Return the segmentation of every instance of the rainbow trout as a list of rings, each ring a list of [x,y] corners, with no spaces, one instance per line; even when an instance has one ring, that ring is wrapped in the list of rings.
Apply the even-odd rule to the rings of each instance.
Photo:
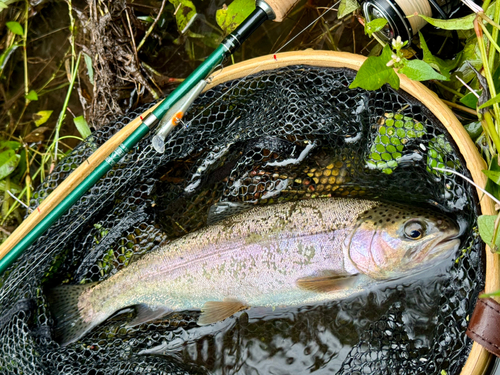
[[[422,270],[451,255],[460,246],[458,225],[444,215],[426,209],[389,204],[369,200],[338,198],[325,198],[256,207],[184,236],[148,254],[103,282],[84,285],[58,287],[49,292],[49,300],[56,323],[55,332],[62,345],[70,344],[121,309],[134,306],[138,315],[129,325],[135,325],[155,320],[173,311],[190,310],[202,310],[197,324],[210,324],[224,319],[241,310],[254,306],[280,307],[313,304],[324,301],[342,298],[357,292],[372,283],[402,277]]]

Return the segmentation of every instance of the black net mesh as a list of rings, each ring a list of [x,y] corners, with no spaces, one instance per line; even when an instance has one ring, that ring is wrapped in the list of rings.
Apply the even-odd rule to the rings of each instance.
[[[348,88],[356,73],[346,69],[295,66],[261,73],[219,85],[199,97],[184,122],[167,141],[165,154],[155,153],[148,136],[82,198],[0,278],[0,372],[18,374],[182,374],[201,373],[284,374],[308,372],[350,374],[459,374],[472,344],[464,335],[468,320],[485,277],[481,245],[475,232],[477,208],[473,189],[456,176],[431,169],[442,165],[468,175],[460,155],[441,123],[420,102],[409,95],[386,87],[373,92]],[[156,249],[160,244],[206,226],[208,209],[217,201],[246,202],[263,205],[328,196],[361,196],[392,201],[432,204],[459,217],[467,227],[460,250],[440,272],[393,282],[344,300],[292,309],[280,309],[262,314],[255,308],[213,326],[196,326],[197,312],[181,312],[162,320],[130,328],[126,324],[136,314],[132,311],[110,318],[75,343],[61,348],[53,338],[53,321],[45,295],[49,288],[64,283],[77,284],[103,280],[127,266],[133,257]],[[33,209],[73,170],[120,128],[145,110],[145,106],[94,133],[61,162],[32,198]]]

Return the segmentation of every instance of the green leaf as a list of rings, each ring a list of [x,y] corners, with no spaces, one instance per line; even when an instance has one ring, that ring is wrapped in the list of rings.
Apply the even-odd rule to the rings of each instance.
[[[27,169],[26,154],[24,150],[20,152],[20,159],[18,164],[16,168],[13,173],[9,176],[11,185],[14,183],[20,183],[21,179],[23,178],[25,173]]]
[[[94,72],[93,68],[92,59],[91,57],[84,53],[83,52],[84,59],[87,69],[87,74],[88,72],[89,79],[92,85],[94,84]]]
[[[382,51],[383,47],[380,43],[376,43],[372,49],[370,51],[368,55],[369,56],[376,56],[380,55],[381,51]]]
[[[220,34],[214,32],[210,32],[208,33],[204,33],[203,35],[204,37],[202,41],[208,47],[212,49],[216,49],[219,46],[220,42]]]
[[[145,22],[149,23],[153,23],[154,21],[154,19],[152,17],[148,16],[138,16],[137,18]]]
[[[21,188],[18,184],[14,183],[11,179],[9,186],[9,191],[14,194],[18,194],[21,192]],[[6,181],[2,180],[0,182],[0,191],[6,192],[5,191],[7,186]]]
[[[12,4],[21,0],[0,0],[0,12],[4,9],[8,8],[8,5]]]
[[[356,10],[360,8],[360,6],[356,0],[341,0],[341,2],[338,9],[337,16],[339,19],[345,17],[345,16],[350,14]]]
[[[53,111],[51,110],[43,110],[33,114],[33,119],[35,123],[36,126],[38,127],[43,124],[47,122],[51,115]]]
[[[423,51],[423,60],[433,67],[435,69],[445,76],[449,78],[450,75],[449,72],[457,67],[459,63],[462,52],[456,55],[455,60],[444,60],[432,55],[422,34],[419,31],[420,44]]]
[[[217,10],[216,15],[216,19],[217,23],[226,35],[230,33],[244,20],[252,13],[255,8],[255,0],[235,0],[228,6],[224,5],[222,9]]]
[[[476,77],[475,72],[470,68],[469,62],[475,69],[480,70],[482,69],[482,62],[476,36],[475,35],[467,41],[465,47],[464,45],[463,53],[460,60],[459,67],[455,70],[454,75],[458,75],[464,82],[468,83]],[[463,87],[463,85],[458,79],[454,78],[454,88],[458,89]]]
[[[8,150],[0,153],[0,181],[6,177],[14,171],[18,164],[21,157],[15,153],[16,152],[12,150]]]
[[[221,33],[209,32],[201,34],[195,33],[189,30],[188,30],[185,35],[186,35],[190,38],[196,39],[200,39],[206,46],[212,49],[216,49],[220,44],[221,38]]]
[[[73,120],[76,127],[84,140],[86,138],[91,134],[91,131],[88,125],[88,124],[83,116],[79,116],[73,119]]]
[[[388,21],[386,19],[380,18],[379,19],[375,19],[365,24],[365,28],[364,29],[366,34],[371,37],[373,33],[377,32],[383,29],[386,25]]]
[[[409,78],[416,81],[422,81],[434,79],[437,80],[448,80],[450,79],[441,74],[437,72],[427,63],[421,60],[411,60],[406,62],[406,64],[397,72],[404,74]]]
[[[38,100],[38,96],[36,92],[34,90],[30,90],[28,94],[26,95],[26,99],[28,99],[30,101],[36,101]]]
[[[500,102],[500,94],[497,94],[497,95],[486,102],[480,106],[479,105],[479,109],[485,108],[494,104]]]
[[[196,15],[196,8],[194,4],[189,0],[168,0],[173,5],[176,10],[175,16],[178,29],[182,34],[186,32],[187,28],[194,19]]]
[[[16,141],[10,141],[0,140],[0,152],[2,152],[8,150],[12,150],[16,151],[17,150],[21,147],[21,143],[20,143]]]
[[[20,45],[14,44],[2,53],[0,57],[0,69],[3,70],[10,57],[12,56],[15,51],[19,46]]]
[[[496,2],[497,1],[493,1],[488,7],[484,13],[489,17],[492,18],[494,17],[494,15],[496,4],[495,6]]]
[[[374,90],[378,89],[388,82],[394,89],[399,89],[399,78],[392,67],[388,67],[387,64],[391,59],[392,51],[388,44],[384,47],[381,55],[377,57],[371,56],[361,66],[354,80],[350,85],[349,88],[354,89],[352,88],[360,87],[367,90]]]
[[[419,14],[418,16],[422,18],[432,25],[439,28],[447,30],[466,30],[473,29],[473,22],[476,16],[474,12],[471,14],[461,18],[445,19],[447,20],[431,18],[424,15]]]
[[[495,85],[496,92],[500,92],[500,64],[495,70],[493,74],[492,75],[492,80],[494,83],[494,87]]]
[[[470,92],[460,99],[460,102],[470,108],[475,109],[476,109],[478,101],[478,97],[471,92]],[[481,95],[482,91],[483,90],[479,90],[476,94]]]
[[[494,182],[494,181],[489,178],[488,179],[485,188],[486,191],[491,194],[498,199],[499,197],[500,199],[500,186]],[[495,155],[490,162],[489,171],[498,172],[500,172],[500,167],[498,164],[498,157],[499,156]]]
[[[19,23],[15,21],[10,21],[12,22],[7,22],[6,25],[10,30],[12,32],[17,35],[23,36],[24,35],[24,31],[23,28],[20,23]]]
[[[500,172],[498,171],[486,170],[481,171],[492,181],[496,184],[499,185],[500,185]]]
[[[475,121],[477,122],[472,122],[464,126],[465,129],[473,141],[474,141],[481,135],[483,131],[481,122],[479,121]]]
[[[496,218],[497,220],[497,215],[480,215],[477,220],[478,224],[479,233],[483,241],[493,247],[493,238],[495,223]],[[498,234],[495,242],[495,246],[498,247],[500,246],[500,237]]]

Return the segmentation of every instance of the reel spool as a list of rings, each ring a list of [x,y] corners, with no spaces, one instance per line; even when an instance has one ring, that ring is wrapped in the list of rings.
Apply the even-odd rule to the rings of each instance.
[[[459,2],[454,0],[437,0],[368,0],[363,3],[363,12],[368,23],[376,18],[383,18],[388,21],[387,26],[376,34],[385,42],[389,42],[393,39],[399,36],[404,40],[410,41],[427,22],[423,18],[414,15],[416,13],[430,17],[434,16],[445,19],[449,17],[454,9],[458,6]]]

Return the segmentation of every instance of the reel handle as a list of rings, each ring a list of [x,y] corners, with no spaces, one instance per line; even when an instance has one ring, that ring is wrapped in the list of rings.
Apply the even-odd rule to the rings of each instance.
[[[265,0],[265,2],[273,11],[276,17],[272,20],[276,22],[281,22],[288,14],[291,10],[300,0]],[[260,6],[259,1],[257,1],[257,6]]]

